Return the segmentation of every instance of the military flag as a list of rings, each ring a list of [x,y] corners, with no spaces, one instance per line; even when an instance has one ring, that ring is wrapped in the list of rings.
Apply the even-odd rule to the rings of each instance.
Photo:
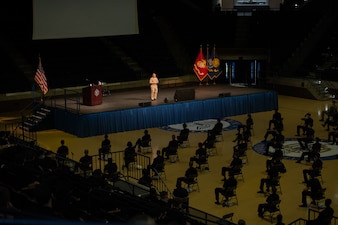
[[[195,61],[193,69],[196,75],[201,82],[208,74],[208,71],[205,58],[204,57],[202,50],[202,46],[200,46],[200,50],[198,55]]]
[[[218,77],[222,72],[222,71],[220,67],[220,60],[217,56],[216,58],[216,48],[214,44],[213,51],[213,52],[210,56],[208,56],[207,62],[208,74],[209,78],[212,80]],[[209,55],[209,47],[207,49],[207,54]]]

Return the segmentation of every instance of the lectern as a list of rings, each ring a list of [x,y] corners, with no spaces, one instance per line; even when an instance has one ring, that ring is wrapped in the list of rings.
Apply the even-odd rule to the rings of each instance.
[[[102,104],[102,86],[100,85],[92,85],[94,86],[90,86],[83,88],[82,92],[83,102],[84,105],[90,105],[88,106],[98,105]]]

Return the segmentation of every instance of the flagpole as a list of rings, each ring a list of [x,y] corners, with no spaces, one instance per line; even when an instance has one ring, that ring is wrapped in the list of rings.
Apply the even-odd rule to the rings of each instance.
[[[202,45],[200,45],[200,52],[202,49]],[[202,86],[202,83],[200,79],[200,84],[198,85]]]
[[[215,48],[215,44],[214,43],[213,54],[213,60],[216,56],[215,50],[216,52]],[[213,80],[213,82],[214,80],[213,85],[216,85],[215,79],[217,78],[215,76]]]
[[[209,54],[209,44],[207,44],[207,54],[206,59],[207,65],[206,63],[207,67],[208,69],[209,64],[208,66]],[[209,86],[208,80],[210,79],[207,79],[206,86]]]

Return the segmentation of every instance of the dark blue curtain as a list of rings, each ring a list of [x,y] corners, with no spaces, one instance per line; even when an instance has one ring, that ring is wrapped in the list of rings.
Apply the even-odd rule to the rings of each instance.
[[[278,108],[278,96],[276,92],[265,92],[255,94],[218,98],[204,100],[181,102],[170,104],[165,104],[157,106],[145,107],[130,109],[109,112],[105,112],[83,115],[79,115],[59,109],[54,109],[54,122],[55,128],[75,135],[79,137],[86,137],[100,135],[107,133],[111,133],[158,127],[167,125],[206,119],[227,117],[257,112],[268,111]]]

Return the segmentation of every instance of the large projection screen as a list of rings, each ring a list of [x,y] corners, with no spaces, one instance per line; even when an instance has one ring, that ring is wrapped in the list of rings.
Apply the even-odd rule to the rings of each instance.
[[[130,35],[139,33],[138,24],[137,0],[33,0],[33,40],[50,39],[80,38],[85,37],[115,36],[120,35]]]

